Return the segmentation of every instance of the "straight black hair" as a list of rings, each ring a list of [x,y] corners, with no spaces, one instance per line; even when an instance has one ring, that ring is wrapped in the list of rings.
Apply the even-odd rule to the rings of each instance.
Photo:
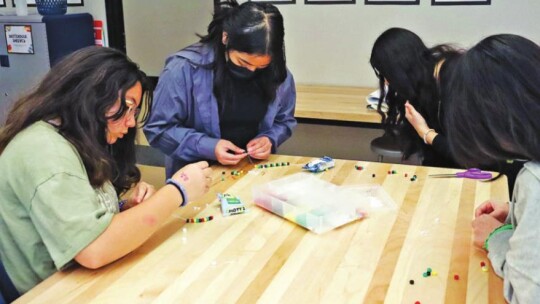
[[[272,102],[275,98],[277,89],[287,76],[284,40],[284,27],[282,15],[275,6],[267,3],[246,2],[239,6],[236,0],[227,0],[216,6],[216,11],[211,22],[208,27],[208,34],[201,37],[200,42],[211,45],[214,51],[215,57],[214,62],[209,66],[214,72],[213,92],[222,108],[228,100],[235,94],[232,90],[231,76],[226,67],[226,54],[230,49],[251,54],[271,56],[271,62],[268,67],[258,72],[255,83],[263,93],[263,98],[266,103]],[[222,43],[223,32],[227,32],[228,38],[227,46]]]
[[[509,34],[501,34],[485,38],[456,61],[443,94],[447,100],[445,124],[451,149],[457,161],[466,166],[476,166],[492,162],[494,160],[504,161],[508,159],[524,159],[540,161],[540,82],[540,47],[532,41],[520,36]]]
[[[403,154],[403,158],[406,159],[415,152],[421,151],[423,143],[412,126],[405,118],[405,104],[407,100],[426,120],[427,124],[431,127],[439,130],[442,126],[439,120],[440,112],[439,93],[437,82],[433,76],[436,64],[443,59],[448,59],[460,54],[455,48],[449,45],[439,45],[429,49],[418,35],[406,29],[400,28],[390,28],[384,32],[376,39],[371,53],[370,62],[379,80],[379,86],[382,93],[379,100],[378,111],[382,118],[381,121],[387,134],[399,133],[399,141]],[[381,105],[386,100],[389,108],[387,113],[381,112]],[[385,79],[390,84],[385,89]],[[447,66],[446,61],[443,68]]]
[[[139,106],[146,115],[138,120],[143,126],[146,121],[152,101],[151,87],[142,71],[123,53],[112,48],[86,47],[67,56],[52,68],[34,90],[14,103],[5,125],[0,132],[0,154],[17,134],[35,122],[40,121],[60,120],[58,132],[73,144],[83,161],[92,187],[101,187],[106,181],[111,181],[119,195],[140,180],[140,172],[135,165],[135,144],[136,128],[129,128],[128,133],[114,144],[108,145],[106,139],[107,119],[120,119],[128,109],[125,98],[126,92],[138,82],[142,85],[143,97]],[[120,109],[111,117],[107,117],[107,111],[121,98]]]

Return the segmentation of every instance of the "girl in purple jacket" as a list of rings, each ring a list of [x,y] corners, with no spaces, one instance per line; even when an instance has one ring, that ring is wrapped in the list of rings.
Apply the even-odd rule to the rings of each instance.
[[[186,163],[201,160],[216,160],[223,165],[234,165],[247,156],[257,159],[267,159],[272,152],[291,135],[296,122],[294,115],[296,95],[293,77],[286,68],[283,17],[275,6],[263,3],[247,2],[240,5],[234,0],[221,3],[208,27],[208,34],[198,42],[170,56],[160,77],[154,96],[154,102],[145,133],[151,145],[161,150],[166,156],[166,169],[168,177]]]

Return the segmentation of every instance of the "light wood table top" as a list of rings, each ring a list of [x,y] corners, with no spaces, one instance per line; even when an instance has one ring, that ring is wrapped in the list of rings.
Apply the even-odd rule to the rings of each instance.
[[[53,275],[19,299],[19,303],[302,303],[413,303],[503,303],[502,280],[495,275],[484,252],[472,246],[471,223],[475,206],[490,198],[508,200],[508,193],[505,177],[491,183],[459,178],[428,178],[427,174],[452,173],[458,170],[392,164],[359,162],[365,170],[355,170],[356,161],[336,160],[336,167],[317,176],[338,185],[381,184],[396,203],[397,211],[381,216],[373,216],[318,235],[254,205],[251,187],[301,171],[301,166],[312,158],[272,155],[269,162],[291,162],[291,166],[265,169],[257,174],[247,173],[234,180],[230,174],[232,169],[252,170],[250,163],[234,168],[216,167],[213,174],[214,185],[202,199],[178,210],[162,228],[140,248],[118,261],[98,270],[89,270],[80,267]],[[249,209],[247,214],[225,217],[221,215],[216,197],[220,191],[239,196]],[[143,167],[143,177],[162,180],[163,169]],[[214,215],[215,219],[209,222],[190,224],[179,218],[200,217]],[[428,267],[439,273],[426,278],[422,275]],[[483,273],[480,265],[483,260],[491,269]],[[225,181],[221,181],[222,170],[227,172]],[[409,180],[414,173],[418,177],[416,181]],[[396,170],[397,174],[388,175],[388,170]],[[459,274],[460,280],[454,280],[454,274]]]
[[[367,109],[366,97],[376,89],[374,88],[348,87],[330,86],[300,85],[296,85],[297,94],[295,118],[304,118],[369,123],[381,123],[381,117],[376,111]]]

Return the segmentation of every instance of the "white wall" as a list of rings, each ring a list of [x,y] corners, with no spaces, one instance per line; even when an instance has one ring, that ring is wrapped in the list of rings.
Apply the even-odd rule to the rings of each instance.
[[[498,33],[512,33],[522,35],[540,44],[540,0],[492,0],[492,6],[431,6],[431,0],[421,0],[420,6],[373,5],[365,6],[362,0],[357,0],[357,5],[304,5],[302,0],[298,0],[296,5],[280,5],[279,8],[285,19],[286,43],[288,64],[298,83],[344,85],[377,87],[377,82],[369,63],[371,48],[376,38],[385,30],[391,27],[403,27],[413,31],[423,38],[425,43],[429,45],[447,42],[453,42],[465,47],[469,47],[486,36]]]
[[[206,34],[206,29],[212,18],[213,8],[213,0],[160,0],[151,2],[147,0],[124,0],[123,3],[127,53],[130,58],[139,64],[148,75],[158,76],[163,68],[165,58],[170,54],[199,40],[195,33]]]
[[[390,27],[405,27],[417,33],[429,45],[446,42],[454,42],[466,48],[486,36],[498,33],[515,33],[540,43],[540,0],[492,0],[491,6],[431,6],[431,0],[421,0],[419,6],[377,5],[364,6],[364,0],[357,0],[355,5],[305,5],[303,0],[298,0],[292,5],[277,5],[285,18],[287,61],[298,83],[376,87],[376,79],[368,62],[372,45],[378,35]],[[127,49],[128,55],[139,64],[150,75],[158,76],[167,55],[198,40],[194,33],[205,34],[207,26],[211,19],[213,0],[123,0]],[[85,7],[69,7],[68,12],[90,12],[95,18],[106,21],[104,0],[85,0]],[[11,0],[6,0],[9,8],[0,8],[0,14],[11,10]]]
[[[416,6],[380,5],[364,5],[364,0],[357,0],[355,5],[305,5],[303,0],[298,0],[292,5],[277,5],[285,18],[286,44],[288,65],[298,83],[376,87],[377,83],[373,72],[368,62],[372,45],[379,34],[391,27],[405,27],[417,33],[429,45],[446,42],[454,42],[466,48],[479,41],[482,37],[501,32],[520,34],[540,43],[540,0],[492,0],[491,6],[431,6],[431,0],[420,0],[421,4]],[[206,34],[206,27],[211,19],[212,0],[159,0],[159,6],[153,3],[140,10],[145,0],[124,0],[127,48],[128,54],[136,61],[151,75],[159,75],[165,58],[169,54],[197,40],[195,32]]]

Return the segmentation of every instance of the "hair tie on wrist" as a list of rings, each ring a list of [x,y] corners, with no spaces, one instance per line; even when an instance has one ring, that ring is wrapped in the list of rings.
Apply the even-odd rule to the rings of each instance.
[[[179,183],[175,180],[171,178],[170,178],[166,180],[166,184],[174,186],[180,193],[182,197],[182,203],[180,204],[180,208],[181,207],[185,206],[188,202],[188,199],[186,191],[184,187]]]
[[[122,210],[123,212],[123,208],[126,203],[127,203],[127,199],[122,199],[124,200],[120,200],[118,203],[120,213]]]
[[[433,129],[429,129],[424,133],[423,138],[423,140],[426,145],[428,144],[427,141],[427,135],[431,132],[435,132],[435,130]]]

